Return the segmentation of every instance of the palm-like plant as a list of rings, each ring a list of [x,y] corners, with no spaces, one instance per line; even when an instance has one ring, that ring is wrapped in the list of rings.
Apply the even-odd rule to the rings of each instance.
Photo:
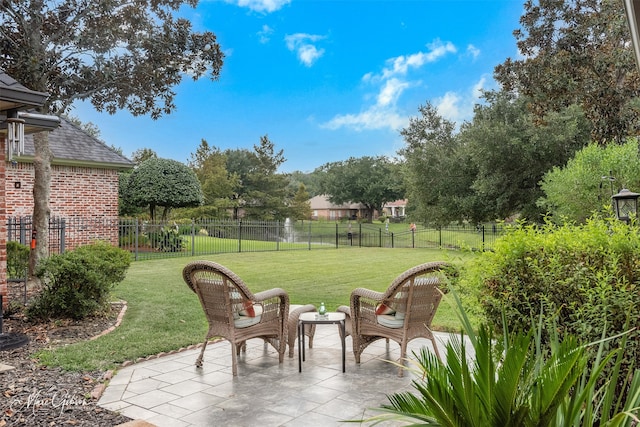
[[[475,332],[461,307],[459,299],[453,294],[458,306],[464,334],[453,338],[447,343],[445,360],[441,361],[431,352],[424,348],[415,354],[410,368],[417,377],[412,383],[417,393],[403,392],[387,396],[390,403],[380,408],[381,414],[366,420],[375,423],[391,419],[404,421],[413,426],[477,426],[481,427],[536,426],[618,426],[629,425],[638,420],[636,415],[640,401],[640,375],[634,375],[624,401],[615,399],[618,371],[602,385],[601,373],[605,365],[612,362],[619,367],[621,359],[621,348],[604,353],[604,339],[595,344],[599,350],[593,359],[587,345],[580,345],[574,337],[565,337],[561,342],[556,336],[547,350],[543,349],[541,342],[542,323],[527,333],[504,333],[502,339],[494,339],[491,329],[483,325]]]

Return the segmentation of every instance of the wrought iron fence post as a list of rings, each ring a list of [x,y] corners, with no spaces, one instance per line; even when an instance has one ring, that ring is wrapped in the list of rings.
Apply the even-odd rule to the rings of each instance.
[[[137,217],[134,224],[135,226],[135,239],[134,243],[135,259],[137,262],[139,254],[138,252],[139,240],[139,221]]]
[[[394,234],[392,231],[391,236],[391,248],[394,248]]]
[[[309,231],[308,246],[309,250],[311,250],[312,234],[311,220],[310,222],[309,220]]]
[[[192,250],[191,251],[191,255],[194,256],[195,254],[195,223],[193,219],[191,221],[191,246]]]
[[[443,246],[442,243],[442,226],[440,226],[438,227],[439,235],[439,247],[441,250]]]
[[[65,238],[66,232],[65,234],[66,226],[66,221],[65,219],[61,219],[60,224],[60,229],[59,231],[60,235],[59,239],[60,243],[60,252],[61,254],[65,252]]]
[[[20,243],[22,244],[26,244],[26,237],[27,233],[26,228],[26,221],[24,217],[20,217]],[[29,234],[30,232],[32,230],[29,230]]]
[[[338,223],[336,223],[335,226],[335,244],[336,248],[338,248],[339,242],[339,230]]]
[[[14,223],[13,217],[9,217],[8,220],[8,234],[7,241],[11,241],[13,240],[12,238]]]
[[[241,252],[242,250],[242,219],[239,219],[238,222],[238,252]]]
[[[280,221],[278,220],[276,220],[276,251],[279,251],[280,235]]]

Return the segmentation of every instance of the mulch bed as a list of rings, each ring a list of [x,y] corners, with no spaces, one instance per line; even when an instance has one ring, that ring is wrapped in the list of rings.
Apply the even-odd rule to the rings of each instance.
[[[0,351],[0,364],[14,366],[12,370],[0,372],[0,427],[17,426],[114,426],[130,421],[130,418],[99,407],[97,403],[99,396],[97,392],[108,377],[108,373],[99,371],[89,372],[69,372],[56,368],[50,368],[39,365],[33,356],[38,350],[59,346],[92,338],[114,327],[123,304],[113,304],[110,312],[103,316],[87,318],[81,321],[67,320],[35,324],[27,322],[21,314],[3,318],[3,334],[25,334],[29,339],[29,343],[21,347],[9,350]]]

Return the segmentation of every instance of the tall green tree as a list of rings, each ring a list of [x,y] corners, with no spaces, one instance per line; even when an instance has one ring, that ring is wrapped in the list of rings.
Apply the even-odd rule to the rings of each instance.
[[[545,173],[555,166],[562,166],[581,148],[588,144],[590,128],[581,110],[574,105],[557,112],[548,112],[545,123],[537,123],[527,107],[528,101],[524,96],[517,97],[503,91],[499,92],[486,92],[483,97],[486,103],[475,106],[473,121],[463,126],[459,135],[460,147],[473,162],[476,176],[472,179],[473,201],[480,214],[477,219],[488,220],[503,219],[516,214],[533,221],[540,221],[545,211],[536,202],[543,195],[539,183]]]
[[[530,99],[530,108],[540,122],[544,122],[549,112],[562,110],[573,104],[579,104],[592,125],[592,140],[602,144],[613,141],[620,143],[628,136],[637,134],[640,129],[640,110],[637,100],[639,94],[640,82],[632,51],[629,28],[626,20],[622,0],[527,0],[524,4],[524,13],[520,20],[521,28],[513,31],[521,57],[517,59],[509,58],[495,68],[495,77],[506,90],[526,96]]]
[[[568,161],[566,165],[556,167],[546,173],[541,182],[542,196],[538,202],[543,208],[552,214],[554,219],[558,222],[565,220],[581,223],[588,219],[595,211],[605,215],[611,204],[611,196],[622,188],[636,190],[640,189],[640,160],[638,156],[638,142],[636,138],[628,140],[624,145],[611,144],[605,147],[592,144],[577,152],[573,158]]]
[[[267,220],[274,219],[284,219],[289,215],[288,206],[290,193],[288,189],[289,180],[287,174],[277,172],[279,168],[286,160],[282,150],[276,151],[274,143],[265,135],[260,138],[260,143],[253,146],[253,151],[245,149],[225,150],[227,171],[237,177],[237,185],[233,195],[234,217],[237,219],[241,210],[246,218]]]
[[[284,219],[289,216],[287,187],[288,183],[288,174],[278,173],[278,168],[286,161],[283,150],[276,151],[274,143],[265,135],[260,138],[260,144],[254,146],[254,164],[246,178],[242,182],[245,201],[244,207],[248,218],[268,220],[275,219]]]
[[[311,219],[312,213],[310,202],[310,196],[306,189],[305,185],[302,183],[300,183],[298,189],[295,194],[291,201],[290,206],[290,214],[292,219],[299,220],[304,220]]]
[[[132,154],[131,160],[137,165],[138,165],[149,159],[154,158],[158,158],[157,153],[153,149],[149,148],[142,148],[134,151]]]
[[[226,166],[227,159],[225,154],[220,151],[217,147],[209,145],[207,141],[203,139],[196,152],[191,154],[191,158],[189,162],[189,166],[195,173],[202,187],[204,198],[204,205],[214,207],[219,210],[223,210],[232,207],[233,196],[240,184],[238,176],[227,171]]]
[[[294,193],[299,189],[300,184],[303,184],[310,197],[313,197],[320,194],[319,189],[319,182],[320,180],[316,173],[312,172],[311,173],[299,171],[294,171],[290,173],[289,180],[289,187],[291,192]]]
[[[419,108],[420,116],[410,118],[408,126],[400,131],[406,145],[398,151],[405,161],[404,175],[408,202],[408,214],[414,220],[437,225],[444,225],[456,220],[461,221],[477,215],[477,209],[467,205],[474,194],[471,185],[476,174],[476,169],[470,158],[460,149],[460,143],[455,132],[455,124],[439,115],[435,107],[428,102]]]
[[[219,76],[224,56],[212,32],[194,32],[189,21],[176,15],[182,6],[197,6],[198,0],[62,0],[56,1],[34,0],[0,1],[0,32],[2,39],[0,46],[0,67],[28,89],[49,93],[50,97],[42,108],[43,113],[63,114],[67,112],[75,100],[88,100],[97,110],[112,113],[125,109],[136,115],[148,114],[155,119],[174,111],[175,88],[186,75],[196,79],[206,75],[215,81]],[[46,132],[34,135],[35,157],[34,211],[33,216],[34,228],[39,231],[36,250],[32,251],[30,263],[31,277],[39,260],[47,256],[51,153]]]
[[[366,206],[368,221],[373,218],[374,211],[381,212],[385,203],[394,201],[403,198],[405,194],[400,171],[400,165],[384,156],[371,157],[371,155],[359,158],[353,158],[343,161],[328,163],[316,169],[316,173],[321,173],[320,190],[323,194],[327,194],[330,201],[335,204],[352,203],[360,203]]]
[[[175,160],[158,158],[151,158],[140,164],[130,175],[126,191],[126,201],[135,206],[143,207],[148,206],[151,220],[155,220],[157,208],[163,208],[161,219],[166,220],[171,209],[172,208],[199,206],[203,201],[202,191],[198,180],[194,172],[185,165]]]

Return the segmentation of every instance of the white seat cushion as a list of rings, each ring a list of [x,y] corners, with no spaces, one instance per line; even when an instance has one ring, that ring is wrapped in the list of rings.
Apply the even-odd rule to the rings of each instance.
[[[377,318],[378,323],[383,326],[391,328],[400,328],[403,326],[404,322],[404,317],[401,319],[396,318],[396,316],[392,315],[378,315]]]
[[[234,324],[236,328],[245,328],[256,324],[260,322],[261,318],[261,314],[254,317],[244,316],[240,316],[236,319],[234,319]]]

